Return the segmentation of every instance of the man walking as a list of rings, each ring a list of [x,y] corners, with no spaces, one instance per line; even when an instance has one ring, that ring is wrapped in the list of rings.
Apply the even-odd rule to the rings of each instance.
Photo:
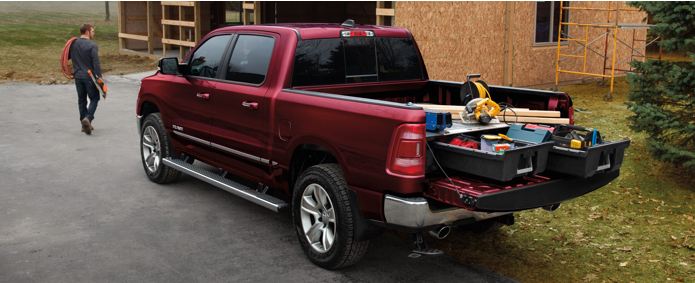
[[[74,76],[78,97],[78,105],[83,132],[90,136],[93,129],[91,125],[100,98],[99,93],[95,84],[88,73],[89,69],[97,78],[102,76],[100,63],[98,55],[98,45],[91,41],[94,35],[94,26],[90,24],[84,24],[80,27],[81,37],[73,42],[70,47],[68,59],[72,60],[74,71]],[[87,97],[89,97],[89,105],[87,108]]]

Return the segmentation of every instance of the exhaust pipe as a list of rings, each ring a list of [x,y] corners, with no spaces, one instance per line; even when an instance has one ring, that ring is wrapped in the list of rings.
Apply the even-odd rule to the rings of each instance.
[[[559,203],[557,204],[550,205],[548,206],[544,206],[542,207],[544,210],[552,212],[556,210],[560,207],[561,204]]]
[[[450,226],[443,226],[437,230],[429,231],[429,234],[434,237],[438,239],[443,239],[448,236],[451,230]]]

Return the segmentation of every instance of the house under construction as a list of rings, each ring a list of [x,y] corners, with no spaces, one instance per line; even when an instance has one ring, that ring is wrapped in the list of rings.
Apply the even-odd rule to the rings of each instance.
[[[154,58],[175,56],[181,58],[210,31],[224,26],[275,23],[311,23],[318,22],[341,23],[347,19],[353,19],[357,24],[386,25],[404,27],[411,31],[422,53],[430,79],[464,81],[467,74],[482,74],[485,81],[495,85],[522,86],[555,83],[557,75],[559,81],[579,80],[608,72],[611,78],[630,68],[628,64],[632,59],[640,59],[646,44],[646,26],[640,23],[647,16],[622,2],[554,1],[451,2],[408,2],[390,1],[360,2],[290,2],[258,1],[254,2],[120,1],[119,6],[119,46],[121,54],[135,54]]]

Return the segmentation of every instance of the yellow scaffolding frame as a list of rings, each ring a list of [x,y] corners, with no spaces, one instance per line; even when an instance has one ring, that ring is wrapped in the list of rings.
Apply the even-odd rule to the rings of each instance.
[[[612,96],[616,67],[615,61],[616,57],[617,41],[627,45],[618,39],[618,29],[625,29],[649,28],[652,25],[636,24],[619,24],[618,19],[620,11],[632,12],[639,11],[639,9],[620,8],[620,1],[614,9],[609,1],[609,8],[592,8],[589,1],[587,7],[564,7],[564,1],[560,1],[560,21],[558,29],[558,39],[556,67],[556,78],[554,90],[557,90],[560,73],[565,73],[599,77],[611,79],[610,88],[610,92],[604,96],[604,100],[612,100]],[[597,11],[608,12],[607,23],[575,23],[562,21],[562,14],[564,10],[587,11]],[[613,48],[611,70],[611,75],[605,75],[606,66],[608,43],[606,38],[605,56],[589,48],[589,45],[601,38],[613,32]],[[604,57],[604,66],[602,74],[589,73],[586,71],[587,53],[588,49]],[[560,62],[568,58],[583,58],[583,67],[582,71],[560,70]],[[569,36],[563,37],[562,30],[562,25],[567,26],[585,27],[585,39],[574,39]],[[579,42],[583,46],[576,51],[570,54],[562,54],[560,48],[563,40]],[[589,27],[598,28],[606,28],[606,33],[589,42]],[[611,23],[612,12],[616,12],[615,23]],[[584,49],[584,56],[574,55],[582,49]],[[637,49],[636,52],[627,57],[629,58],[640,51]],[[642,49],[646,48],[651,42],[645,45]],[[632,50],[636,50],[633,47],[628,45]],[[560,59],[561,55],[565,58]]]

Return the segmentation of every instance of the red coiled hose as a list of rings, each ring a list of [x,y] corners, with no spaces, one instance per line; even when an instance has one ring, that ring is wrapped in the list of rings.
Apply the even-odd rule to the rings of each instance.
[[[64,76],[69,79],[73,79],[73,70],[70,69],[68,65],[68,59],[69,55],[70,47],[73,42],[79,38],[75,37],[74,37],[67,41],[67,42],[62,53],[61,58],[61,70]]]

